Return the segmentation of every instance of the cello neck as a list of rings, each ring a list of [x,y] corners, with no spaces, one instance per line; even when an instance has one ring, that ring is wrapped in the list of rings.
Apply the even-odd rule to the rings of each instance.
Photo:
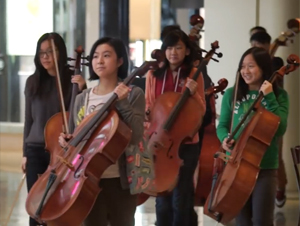
[[[73,122],[73,114],[72,114],[76,97],[79,92],[79,88],[77,83],[73,83],[72,88],[72,92],[70,105],[69,109],[70,113],[69,125],[68,130],[69,128],[69,133],[73,133],[74,131],[75,126]],[[77,54],[74,67],[74,75],[81,75],[81,58],[84,51],[82,47],[83,46],[78,46],[75,50],[76,54]]]
[[[271,44],[270,48],[269,53],[271,57],[272,58],[273,58],[279,46],[279,42],[276,41],[276,40]]]

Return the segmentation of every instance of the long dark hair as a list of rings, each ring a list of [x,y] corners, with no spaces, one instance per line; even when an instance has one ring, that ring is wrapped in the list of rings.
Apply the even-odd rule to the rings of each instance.
[[[262,82],[265,80],[269,80],[272,75],[272,65],[271,58],[269,54],[265,49],[258,47],[253,47],[249,49],[248,49],[242,56],[240,60],[237,72],[237,76],[239,76],[238,85],[237,97],[237,101],[242,101],[243,98],[246,98],[246,96],[249,90],[249,88],[242,77],[241,72],[242,65],[245,57],[250,54],[252,55],[255,61],[258,66],[262,71]],[[277,84],[273,82],[273,90],[275,94],[276,96],[277,94]]]
[[[49,75],[47,71],[42,65],[40,59],[40,52],[41,44],[52,36],[56,47],[59,53],[58,66],[60,74],[61,80],[62,89],[65,97],[71,85],[71,76],[72,74],[69,69],[67,65],[67,51],[65,43],[62,37],[57,33],[53,32],[51,33],[46,33],[42,35],[39,39],[37,43],[36,51],[34,59],[35,66],[36,68],[34,73],[32,76],[32,81],[27,88],[26,92],[30,95],[40,95],[43,93],[47,93],[50,89],[45,89],[44,85],[52,76]]]
[[[93,56],[94,54],[96,49],[99,45],[106,44],[110,45],[114,50],[116,53],[118,59],[122,58],[123,60],[123,64],[119,66],[117,76],[122,79],[124,79],[127,77],[128,73],[129,62],[128,57],[128,53],[124,44],[122,40],[118,38],[107,37],[103,37],[96,41],[93,45],[90,52],[90,58],[92,62]],[[90,62],[89,66],[89,70],[90,76],[89,80],[95,80],[99,79],[99,77],[95,72],[93,69],[92,63]]]
[[[161,48],[164,54],[166,50],[169,47],[175,46],[180,40],[185,44],[186,48],[190,50],[190,54],[186,56],[185,57],[183,63],[186,67],[183,74],[182,72],[183,77],[188,77],[193,67],[194,67],[193,64],[195,56],[195,50],[192,43],[187,35],[181,30],[176,30],[170,31],[163,40],[163,41]],[[158,69],[154,71],[153,75],[158,78],[162,78],[166,69],[169,67],[169,63],[167,59],[165,59],[165,63],[163,67]]]

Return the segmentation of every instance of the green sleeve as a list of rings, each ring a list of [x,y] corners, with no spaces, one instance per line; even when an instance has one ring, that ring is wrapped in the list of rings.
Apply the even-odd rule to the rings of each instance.
[[[276,133],[277,136],[283,136],[286,130],[287,126],[287,122],[289,107],[289,100],[288,95],[286,91],[282,89],[279,89],[279,93],[277,99],[273,91],[265,96],[264,97],[265,100],[267,105],[266,106],[267,110],[268,110],[276,115],[280,117],[280,123],[278,129]]]
[[[217,135],[220,141],[223,142],[223,140],[227,137],[230,129],[231,115],[232,110],[231,107],[232,96],[233,92],[233,88],[229,88],[225,92],[222,100],[220,118],[219,119],[219,123],[217,127]]]

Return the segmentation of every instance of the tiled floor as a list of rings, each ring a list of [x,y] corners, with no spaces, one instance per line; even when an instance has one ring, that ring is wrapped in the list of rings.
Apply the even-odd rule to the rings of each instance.
[[[0,225],[3,226],[9,213],[10,207],[12,205],[15,194],[21,180],[23,174],[0,171]],[[276,209],[274,226],[297,226],[298,215],[299,209],[298,200],[288,200],[284,208],[280,209]],[[24,205],[26,198],[26,183],[24,183],[17,203],[13,211],[13,213],[9,223],[7,226],[24,226],[28,225],[28,217]],[[154,199],[150,199],[143,205],[138,207],[136,213],[136,226],[154,226],[155,218]],[[201,214],[203,208],[197,208],[199,219],[199,226],[213,226],[217,224],[207,217]],[[234,223],[230,224],[234,226]]]

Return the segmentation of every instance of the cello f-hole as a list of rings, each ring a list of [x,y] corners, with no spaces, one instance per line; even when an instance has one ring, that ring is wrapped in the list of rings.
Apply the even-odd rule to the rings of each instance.
[[[81,161],[79,165],[76,169],[74,174],[74,178],[77,179],[80,177],[81,170],[80,172],[79,170],[83,163],[84,159],[84,157],[82,155],[79,157],[79,161],[80,159]]]
[[[173,143],[174,142],[172,142],[168,149],[167,154],[167,155],[169,159],[173,159],[173,155],[170,155],[171,149],[172,151]]]

